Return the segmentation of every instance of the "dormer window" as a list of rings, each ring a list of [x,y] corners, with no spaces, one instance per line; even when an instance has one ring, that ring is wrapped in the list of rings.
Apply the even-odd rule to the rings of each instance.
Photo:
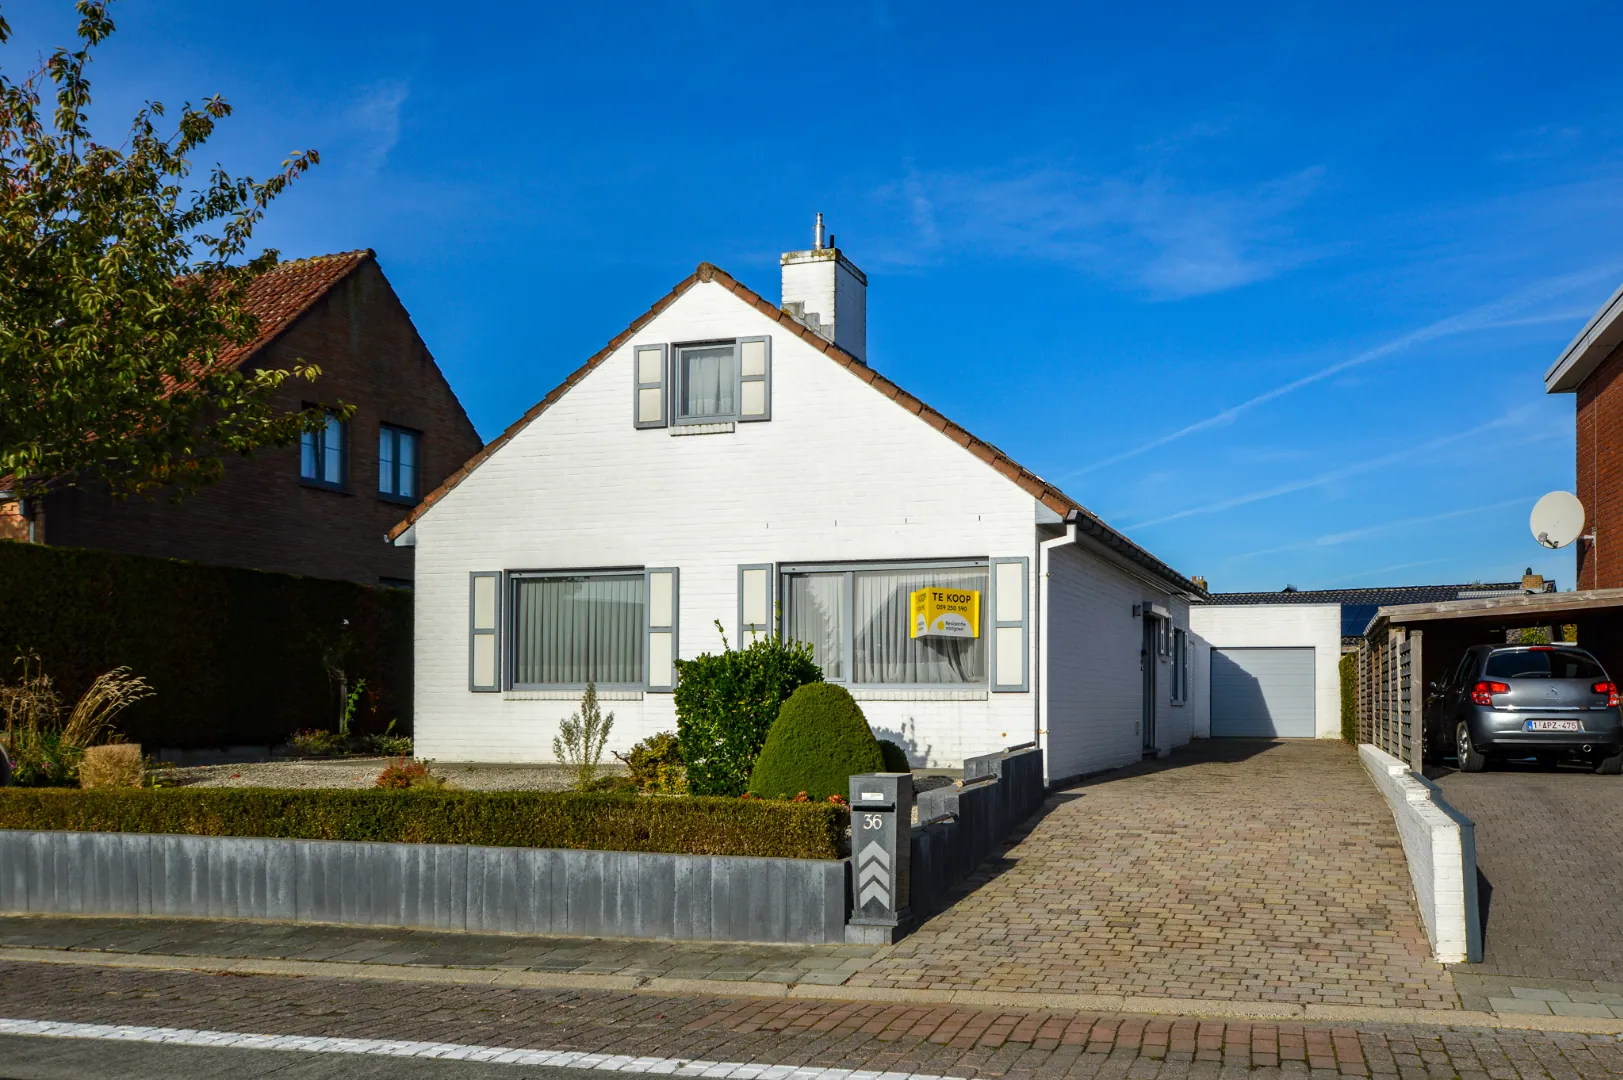
[[[771,338],[753,337],[695,343],[639,345],[634,348],[634,425],[639,428],[727,424],[770,420]]]

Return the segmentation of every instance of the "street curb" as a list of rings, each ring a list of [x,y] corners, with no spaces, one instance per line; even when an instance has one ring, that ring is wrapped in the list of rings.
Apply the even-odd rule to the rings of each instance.
[[[734,981],[486,968],[458,968],[366,963],[118,953],[26,947],[0,947],[0,961],[129,969],[326,978],[559,990],[632,992],[642,994],[959,1005],[988,1008],[1044,1009],[1092,1014],[1123,1014],[1272,1022],[1344,1023],[1516,1030],[1623,1036],[1623,1020],[1528,1014],[1502,1015],[1477,1011],[1231,1001],[1096,994],[909,989],[773,982]]]

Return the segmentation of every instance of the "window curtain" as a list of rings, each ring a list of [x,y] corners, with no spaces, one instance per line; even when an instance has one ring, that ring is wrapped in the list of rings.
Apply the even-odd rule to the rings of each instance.
[[[514,681],[516,685],[566,684],[641,685],[644,623],[644,583],[641,575],[632,577],[552,578],[519,578],[515,583],[515,612]]]
[[[845,679],[843,667],[844,639],[843,598],[845,573],[795,575],[788,578],[785,635],[788,639],[808,643],[812,646],[813,658],[827,679],[837,681]]]
[[[329,483],[341,483],[343,479],[343,422],[333,415],[328,415],[323,436],[323,451],[324,461],[322,479]]]
[[[397,432],[398,448],[398,475],[396,495],[414,498],[418,495],[417,472],[417,436],[408,432]]]
[[[396,435],[395,430],[386,427],[380,428],[379,445],[379,491],[388,494],[395,494],[395,441]]]
[[[852,681],[857,684],[948,684],[985,683],[987,679],[987,619],[990,613],[986,571],[965,569],[960,571],[946,570],[856,572],[854,576],[854,668]],[[982,602],[980,636],[974,639],[910,638],[910,593],[925,587],[979,590]]]
[[[733,346],[716,346],[681,350],[681,413],[683,417],[730,416],[736,414],[734,356]]]

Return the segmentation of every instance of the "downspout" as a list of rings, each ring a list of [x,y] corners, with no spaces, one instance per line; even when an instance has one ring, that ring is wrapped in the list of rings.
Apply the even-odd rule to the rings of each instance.
[[[1051,552],[1058,547],[1077,544],[1079,512],[1072,510],[1066,514],[1064,535],[1038,543],[1039,555],[1039,584],[1035,625],[1038,648],[1038,662],[1035,741],[1043,754],[1044,784],[1049,781],[1048,737],[1050,713],[1048,689],[1049,679],[1049,636],[1047,622],[1049,603],[1049,585]]]

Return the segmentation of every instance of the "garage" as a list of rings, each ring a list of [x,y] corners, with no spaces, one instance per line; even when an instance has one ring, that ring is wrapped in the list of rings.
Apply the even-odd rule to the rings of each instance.
[[[1213,648],[1211,651],[1211,735],[1215,737],[1313,738],[1316,734],[1316,655],[1313,647]]]

